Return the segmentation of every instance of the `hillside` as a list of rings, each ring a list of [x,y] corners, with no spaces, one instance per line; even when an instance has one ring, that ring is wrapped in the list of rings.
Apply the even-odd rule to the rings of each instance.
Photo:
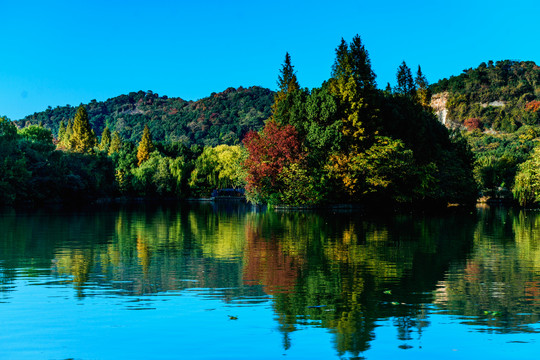
[[[494,62],[482,63],[476,68],[465,69],[460,75],[441,80],[431,86],[431,90],[441,107],[440,99],[447,111],[446,118],[452,121],[470,128],[491,129],[508,133],[513,132],[524,125],[538,125],[540,121],[540,67],[531,61],[520,61],[505,60]]]
[[[516,177],[528,167],[522,164],[529,160],[538,140],[540,133],[540,67],[531,61],[522,62],[506,60],[502,61],[483,63],[476,68],[464,70],[462,74],[441,80],[430,87],[433,94],[431,104],[442,122],[448,127],[460,127],[468,129],[464,136],[475,156],[474,173],[477,182],[482,190],[482,194],[485,199],[512,199],[511,189],[515,191]]]
[[[270,90],[260,87],[241,88],[230,88],[197,101],[186,101],[180,98],[171,98],[153,93],[141,91],[118,96],[102,102],[93,101],[85,105],[94,131],[99,135],[107,125],[111,131],[118,131],[125,140],[139,141],[145,124],[148,124],[154,140],[182,142],[188,146],[194,144],[213,146],[220,144],[234,145],[239,143],[245,134],[251,129],[259,129],[270,115],[270,108],[275,94]],[[65,122],[74,117],[77,107],[67,105],[35,113],[15,122],[19,127],[41,123],[56,134],[61,121]]]

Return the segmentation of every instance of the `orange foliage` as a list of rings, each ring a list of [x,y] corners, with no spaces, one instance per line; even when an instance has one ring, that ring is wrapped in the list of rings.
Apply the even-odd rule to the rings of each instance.
[[[468,131],[472,131],[477,129],[481,129],[482,128],[482,124],[480,120],[477,118],[469,118],[464,121],[464,125],[467,129]]]
[[[526,104],[525,108],[527,111],[538,112],[540,109],[540,101],[536,100],[532,101],[531,101]]]

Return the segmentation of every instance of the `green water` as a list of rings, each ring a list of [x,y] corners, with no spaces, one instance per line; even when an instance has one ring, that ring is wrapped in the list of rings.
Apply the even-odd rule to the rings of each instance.
[[[419,358],[466,359],[482,356],[492,359],[537,359],[540,342],[540,212],[498,208],[459,213],[373,216],[357,213],[285,213],[262,211],[240,204],[194,204],[190,206],[71,210],[4,210],[0,211],[0,359],[359,359]]]

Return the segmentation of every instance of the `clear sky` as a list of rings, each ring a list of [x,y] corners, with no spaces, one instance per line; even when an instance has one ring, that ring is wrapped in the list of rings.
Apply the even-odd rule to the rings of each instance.
[[[384,88],[387,82],[394,84],[397,67],[404,59],[415,72],[419,64],[430,82],[461,73],[463,69],[479,66],[482,61],[510,59],[534,61],[540,65],[540,0],[500,1],[455,0],[451,1],[390,0],[366,1],[297,1],[291,0],[251,1],[117,0],[0,0],[0,114],[15,120],[51,106],[76,105],[95,99],[99,101],[132,91],[149,90],[159,94],[195,100],[231,87],[256,85],[275,89],[277,76],[286,52],[290,52],[301,86],[312,88],[318,86],[329,77],[335,49],[342,37],[349,42],[356,33],[360,35],[370,55],[379,87]]]

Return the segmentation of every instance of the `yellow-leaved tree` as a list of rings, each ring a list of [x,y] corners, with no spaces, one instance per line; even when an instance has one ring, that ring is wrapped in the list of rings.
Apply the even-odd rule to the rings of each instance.
[[[145,161],[150,158],[150,154],[154,151],[154,147],[148,125],[145,125],[140,143],[139,144],[137,153],[138,165],[139,166]]]

